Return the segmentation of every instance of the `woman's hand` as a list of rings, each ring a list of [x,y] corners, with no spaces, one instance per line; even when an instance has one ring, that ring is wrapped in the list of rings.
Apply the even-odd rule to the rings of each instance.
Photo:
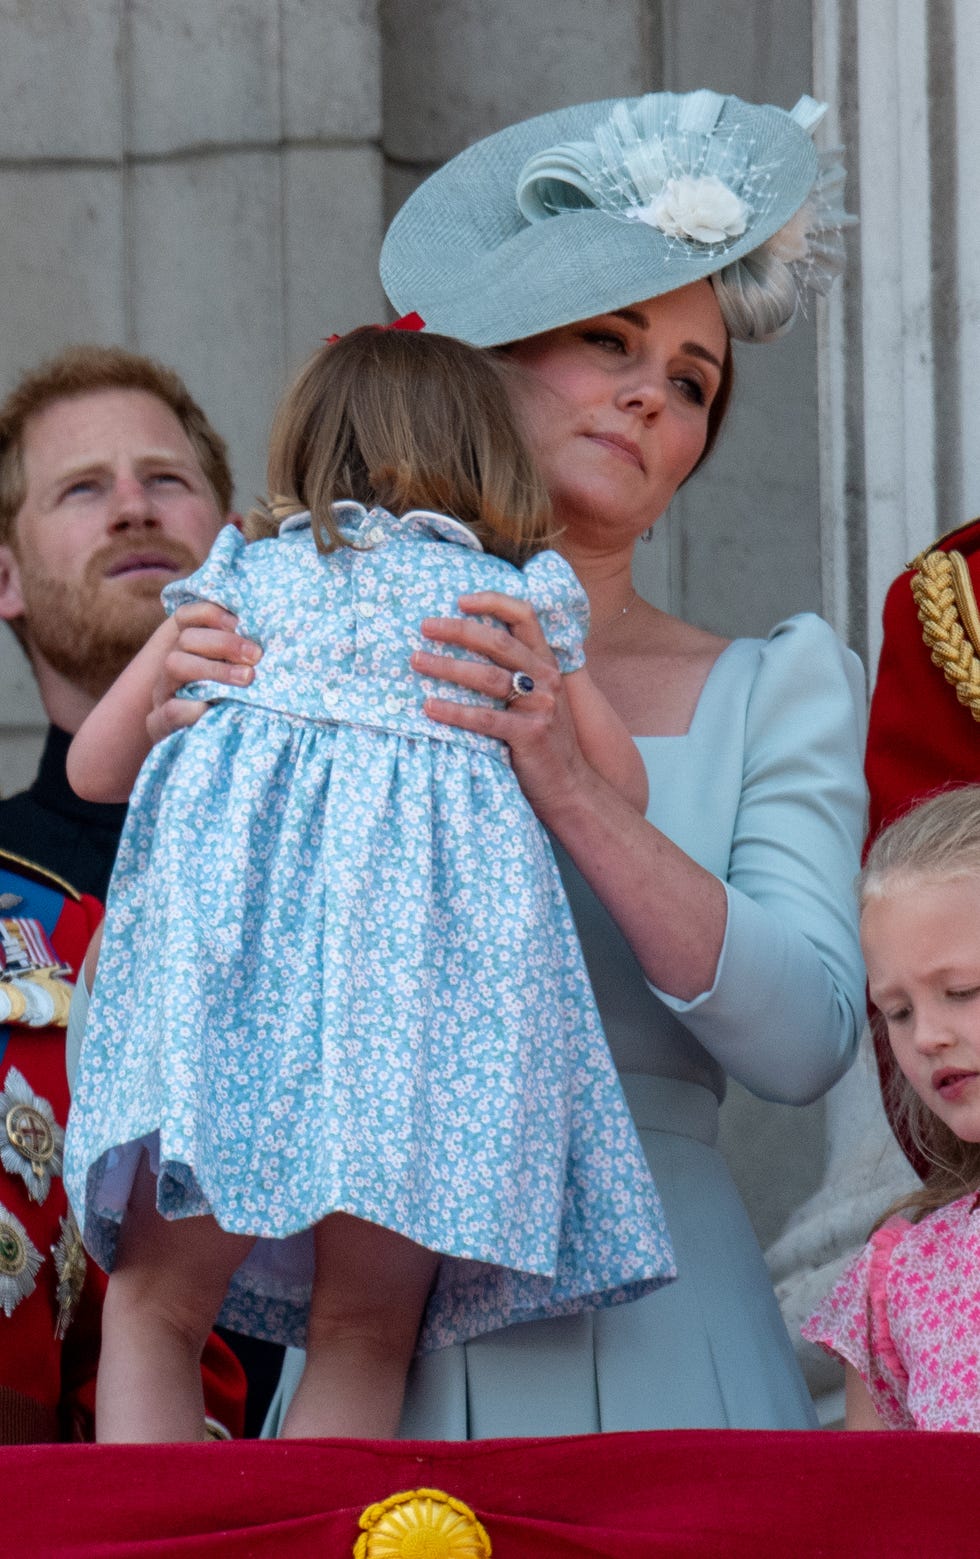
[[[233,685],[247,685],[253,680],[255,665],[261,656],[260,646],[235,632],[237,620],[233,614],[212,603],[194,602],[178,608],[174,618],[180,630],[175,645],[166,657],[153,690],[153,709],[147,720],[147,732],[153,744],[178,729],[195,723],[207,706],[204,702],[176,698],[175,693],[189,682],[205,679]]]
[[[513,673],[521,672],[533,678],[534,692],[513,698],[509,706],[498,709],[455,702],[448,698],[428,697],[424,705],[427,715],[442,723],[508,742],[516,777],[540,820],[550,823],[566,798],[592,773],[580,749],[560,671],[530,603],[497,592],[482,592],[459,598],[463,618],[433,618],[422,621],[422,635],[438,644],[453,645],[483,659],[461,659],[431,651],[419,651],[412,655],[412,667],[422,675],[484,694],[504,704],[513,691]],[[473,619],[490,615],[505,626],[500,627]]]
[[[424,707],[431,719],[508,742],[516,778],[539,819],[554,833],[631,944],[649,980],[683,1000],[691,1000],[712,987],[725,930],[728,903],[721,883],[648,822],[612,777],[608,777],[603,739],[595,726],[585,749],[571,707],[568,691],[530,603],[490,592],[460,597],[461,618],[424,620],[423,636],[439,645],[452,645],[483,659],[464,659],[418,650],[410,663],[422,675],[490,696],[502,703],[511,694],[513,673],[520,670],[534,678],[534,691],[498,709],[429,696]],[[472,620],[489,614],[503,626]]]

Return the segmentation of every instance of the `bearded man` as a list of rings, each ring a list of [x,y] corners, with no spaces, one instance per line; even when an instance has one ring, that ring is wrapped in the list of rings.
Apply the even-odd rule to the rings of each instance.
[[[0,845],[51,869],[83,891],[104,899],[125,807],[89,804],[74,796],[65,778],[65,758],[71,735],[164,616],[159,593],[168,580],[190,573],[202,562],[222,524],[231,519],[232,482],[225,445],[173,370],[119,348],[73,347],[23,378],[0,407],[0,618],[7,620],[29,659],[50,724],[39,773],[28,791],[0,802]]]

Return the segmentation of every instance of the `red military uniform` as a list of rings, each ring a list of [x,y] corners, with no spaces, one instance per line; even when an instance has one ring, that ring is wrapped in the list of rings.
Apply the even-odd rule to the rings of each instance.
[[[969,630],[970,601],[957,601],[957,583],[980,595],[980,519],[942,538],[929,553],[963,560],[962,579],[936,580],[932,585],[933,602],[923,602],[924,624],[911,588],[922,572],[910,567],[889,588],[883,613],[884,641],[871,705],[866,767],[870,796],[869,841],[888,823],[928,795],[950,784],[980,782],[980,724],[961,697],[975,688],[973,678],[980,663],[980,645],[972,645]],[[947,642],[934,651],[923,635],[937,632]],[[932,659],[935,652],[948,668]]]
[[[0,848],[0,1444],[92,1439],[94,1426],[94,1388],[98,1360],[104,1275],[86,1258],[68,1205],[61,1176],[63,1136],[70,1101],[65,1066],[65,1026],[70,990],[103,910],[99,900],[77,891],[50,872]],[[203,1369],[208,1414],[229,1432],[241,1434],[244,1420],[244,1376],[229,1349],[212,1335]]]
[[[976,605],[980,589],[980,520],[974,520],[929,548],[890,586],[883,612],[884,639],[870,711],[866,771],[870,795],[868,843],[885,825],[940,789],[955,784],[980,783],[980,616]],[[893,1062],[885,1036],[875,1033],[876,1052],[883,1085]],[[927,1166],[905,1141],[902,1147],[920,1174]]]
[[[69,1101],[65,1066],[64,995],[52,1022],[40,1027],[27,1021],[45,1014],[20,1009],[5,996],[0,1008],[9,1020],[0,1026],[0,1292],[0,1444],[92,1437],[95,1374],[98,1359],[102,1277],[85,1259],[68,1207],[60,1172],[62,1142]],[[96,899],[76,893],[56,877],[0,851],[0,914],[7,926],[4,993],[24,991],[24,979],[12,979],[18,968],[15,943],[20,926],[38,925],[73,979],[103,910]]]

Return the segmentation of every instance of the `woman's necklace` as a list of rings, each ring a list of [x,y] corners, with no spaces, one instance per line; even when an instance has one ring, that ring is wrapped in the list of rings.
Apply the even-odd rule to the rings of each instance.
[[[630,599],[624,607],[617,609],[615,613],[597,625],[593,620],[590,627],[590,637],[594,637],[597,630],[601,633],[626,616],[640,598],[633,587]]]

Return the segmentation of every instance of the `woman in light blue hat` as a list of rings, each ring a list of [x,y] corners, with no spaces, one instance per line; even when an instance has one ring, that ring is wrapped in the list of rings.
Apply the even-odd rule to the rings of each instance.
[[[790,328],[803,286],[826,287],[840,263],[842,169],[816,153],[810,135],[822,111],[806,98],[790,113],[701,92],[581,105],[517,124],[467,149],[424,183],[396,216],[382,250],[381,277],[398,311],[418,310],[429,329],[506,351],[524,370],[518,395],[563,533],[560,545],[591,597],[590,670],[635,736],[650,777],[646,820],[626,809],[579,752],[552,656],[533,612],[507,597],[468,603],[459,617],[425,624],[432,652],[414,657],[415,669],[444,683],[431,718],[505,738],[521,785],[555,841],[611,1049],[666,1208],[680,1272],[675,1285],[614,1311],[522,1325],[417,1361],[401,1432],[416,1438],[473,1438],[673,1427],[808,1427],[816,1421],[750,1225],[714,1140],[728,1074],[766,1099],[803,1103],[820,1096],[851,1063],[864,992],[851,893],[863,823],[863,679],[858,663],[820,619],[806,614],[779,624],[767,639],[728,642],[658,611],[636,595],[630,567],[636,543],[711,449],[731,390],[731,339],[766,341]],[[205,617],[186,630],[184,649],[242,660],[240,647]],[[500,695],[518,672],[525,691],[497,713],[453,702],[454,685]],[[445,648],[469,650],[475,659],[446,658]],[[501,628],[475,620],[490,607]],[[165,704],[160,728],[179,717]]]

